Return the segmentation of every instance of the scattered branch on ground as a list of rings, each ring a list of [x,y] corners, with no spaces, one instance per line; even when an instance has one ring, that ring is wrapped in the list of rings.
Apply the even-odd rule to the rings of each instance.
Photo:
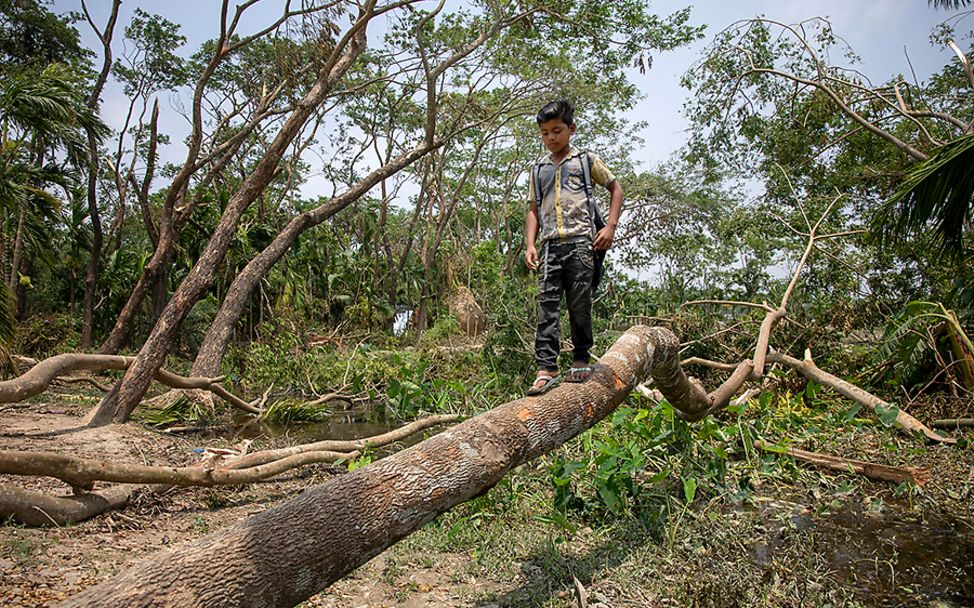
[[[206,450],[208,459],[199,465],[183,467],[157,466],[108,462],[49,452],[0,451],[0,474],[54,477],[71,485],[75,493],[73,497],[57,497],[0,484],[0,518],[11,517],[26,525],[62,525],[87,519],[108,510],[124,507],[138,488],[148,487],[150,491],[157,492],[176,486],[210,487],[220,485],[236,485],[255,482],[301,466],[317,463],[332,463],[357,457],[361,449],[385,446],[437,425],[457,422],[461,417],[454,415],[437,415],[423,418],[383,434],[355,440],[323,441],[284,448],[237,454],[230,450]],[[95,481],[115,482],[121,485],[91,493]]]
[[[754,447],[765,451],[786,453],[798,460],[841,472],[852,472],[866,477],[870,479],[889,481],[895,483],[901,483],[908,481],[921,486],[930,481],[930,474],[928,470],[917,467],[900,467],[855,460],[792,448],[779,448],[758,440],[754,440]]]
[[[844,396],[853,400],[878,414],[879,410],[890,411],[895,407],[861,388],[852,384],[818,368],[812,359],[810,353],[806,351],[804,360],[799,360],[781,353],[769,353],[769,360],[781,363],[802,374],[808,378],[832,389]],[[934,431],[912,416],[897,408],[895,420],[897,426],[909,434],[920,433],[931,440],[943,443],[955,443],[954,439],[944,437]]]
[[[949,429],[965,427],[974,427],[974,418],[958,418],[954,419],[940,419],[932,422],[931,426],[935,428],[942,428]]]

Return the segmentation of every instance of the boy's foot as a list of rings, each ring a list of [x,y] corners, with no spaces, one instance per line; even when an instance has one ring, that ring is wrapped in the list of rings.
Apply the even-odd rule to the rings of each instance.
[[[586,363],[574,363],[570,369],[565,381],[572,383],[583,383],[587,381],[595,371],[593,367]]]
[[[532,386],[526,391],[526,395],[531,396],[537,396],[545,393],[556,386],[560,382],[560,377],[557,375],[552,376],[544,374],[538,374]]]

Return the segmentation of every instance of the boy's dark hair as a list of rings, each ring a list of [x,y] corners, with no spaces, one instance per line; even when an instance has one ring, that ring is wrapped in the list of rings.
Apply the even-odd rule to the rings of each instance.
[[[574,106],[568,99],[560,98],[543,105],[536,118],[538,124],[555,119],[561,119],[566,125],[570,125],[574,124]]]

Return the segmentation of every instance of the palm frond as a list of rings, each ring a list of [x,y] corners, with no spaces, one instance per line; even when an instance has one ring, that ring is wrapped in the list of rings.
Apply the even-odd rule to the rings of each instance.
[[[4,356],[5,358],[9,356],[16,328],[16,301],[13,293],[3,281],[0,281],[0,355]]]
[[[878,211],[873,218],[871,229],[873,236],[884,240],[895,239],[919,230],[932,221],[934,229],[934,247],[951,256],[957,256],[961,253],[964,226],[971,218],[974,193],[974,134],[960,137],[939,149],[936,153],[913,168],[894,194]]]
[[[80,79],[65,66],[53,63],[39,73],[26,73],[15,76],[0,84],[0,122],[5,122],[20,130],[28,132],[48,142],[63,145],[72,153],[83,155],[87,142],[87,134],[90,133],[100,139],[111,131],[98,116],[87,106]]]
[[[937,8],[952,10],[957,10],[963,7],[965,7],[971,4],[972,0],[928,0],[928,5]]]

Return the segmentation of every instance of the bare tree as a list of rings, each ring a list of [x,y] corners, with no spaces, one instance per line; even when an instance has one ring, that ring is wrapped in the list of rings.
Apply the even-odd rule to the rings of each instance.
[[[81,349],[88,349],[92,344],[92,331],[94,304],[103,239],[103,233],[98,205],[97,181],[99,166],[99,139],[94,133],[88,132],[88,169],[86,194],[92,230],[90,253],[85,279],[85,289],[83,299]],[[110,15],[103,30],[99,30],[92,19],[86,3],[82,0],[82,8],[86,19],[98,37],[103,49],[103,64],[87,102],[88,108],[93,112],[97,109],[103,89],[109,75],[113,59],[111,44],[120,6],[122,0],[113,0]]]

